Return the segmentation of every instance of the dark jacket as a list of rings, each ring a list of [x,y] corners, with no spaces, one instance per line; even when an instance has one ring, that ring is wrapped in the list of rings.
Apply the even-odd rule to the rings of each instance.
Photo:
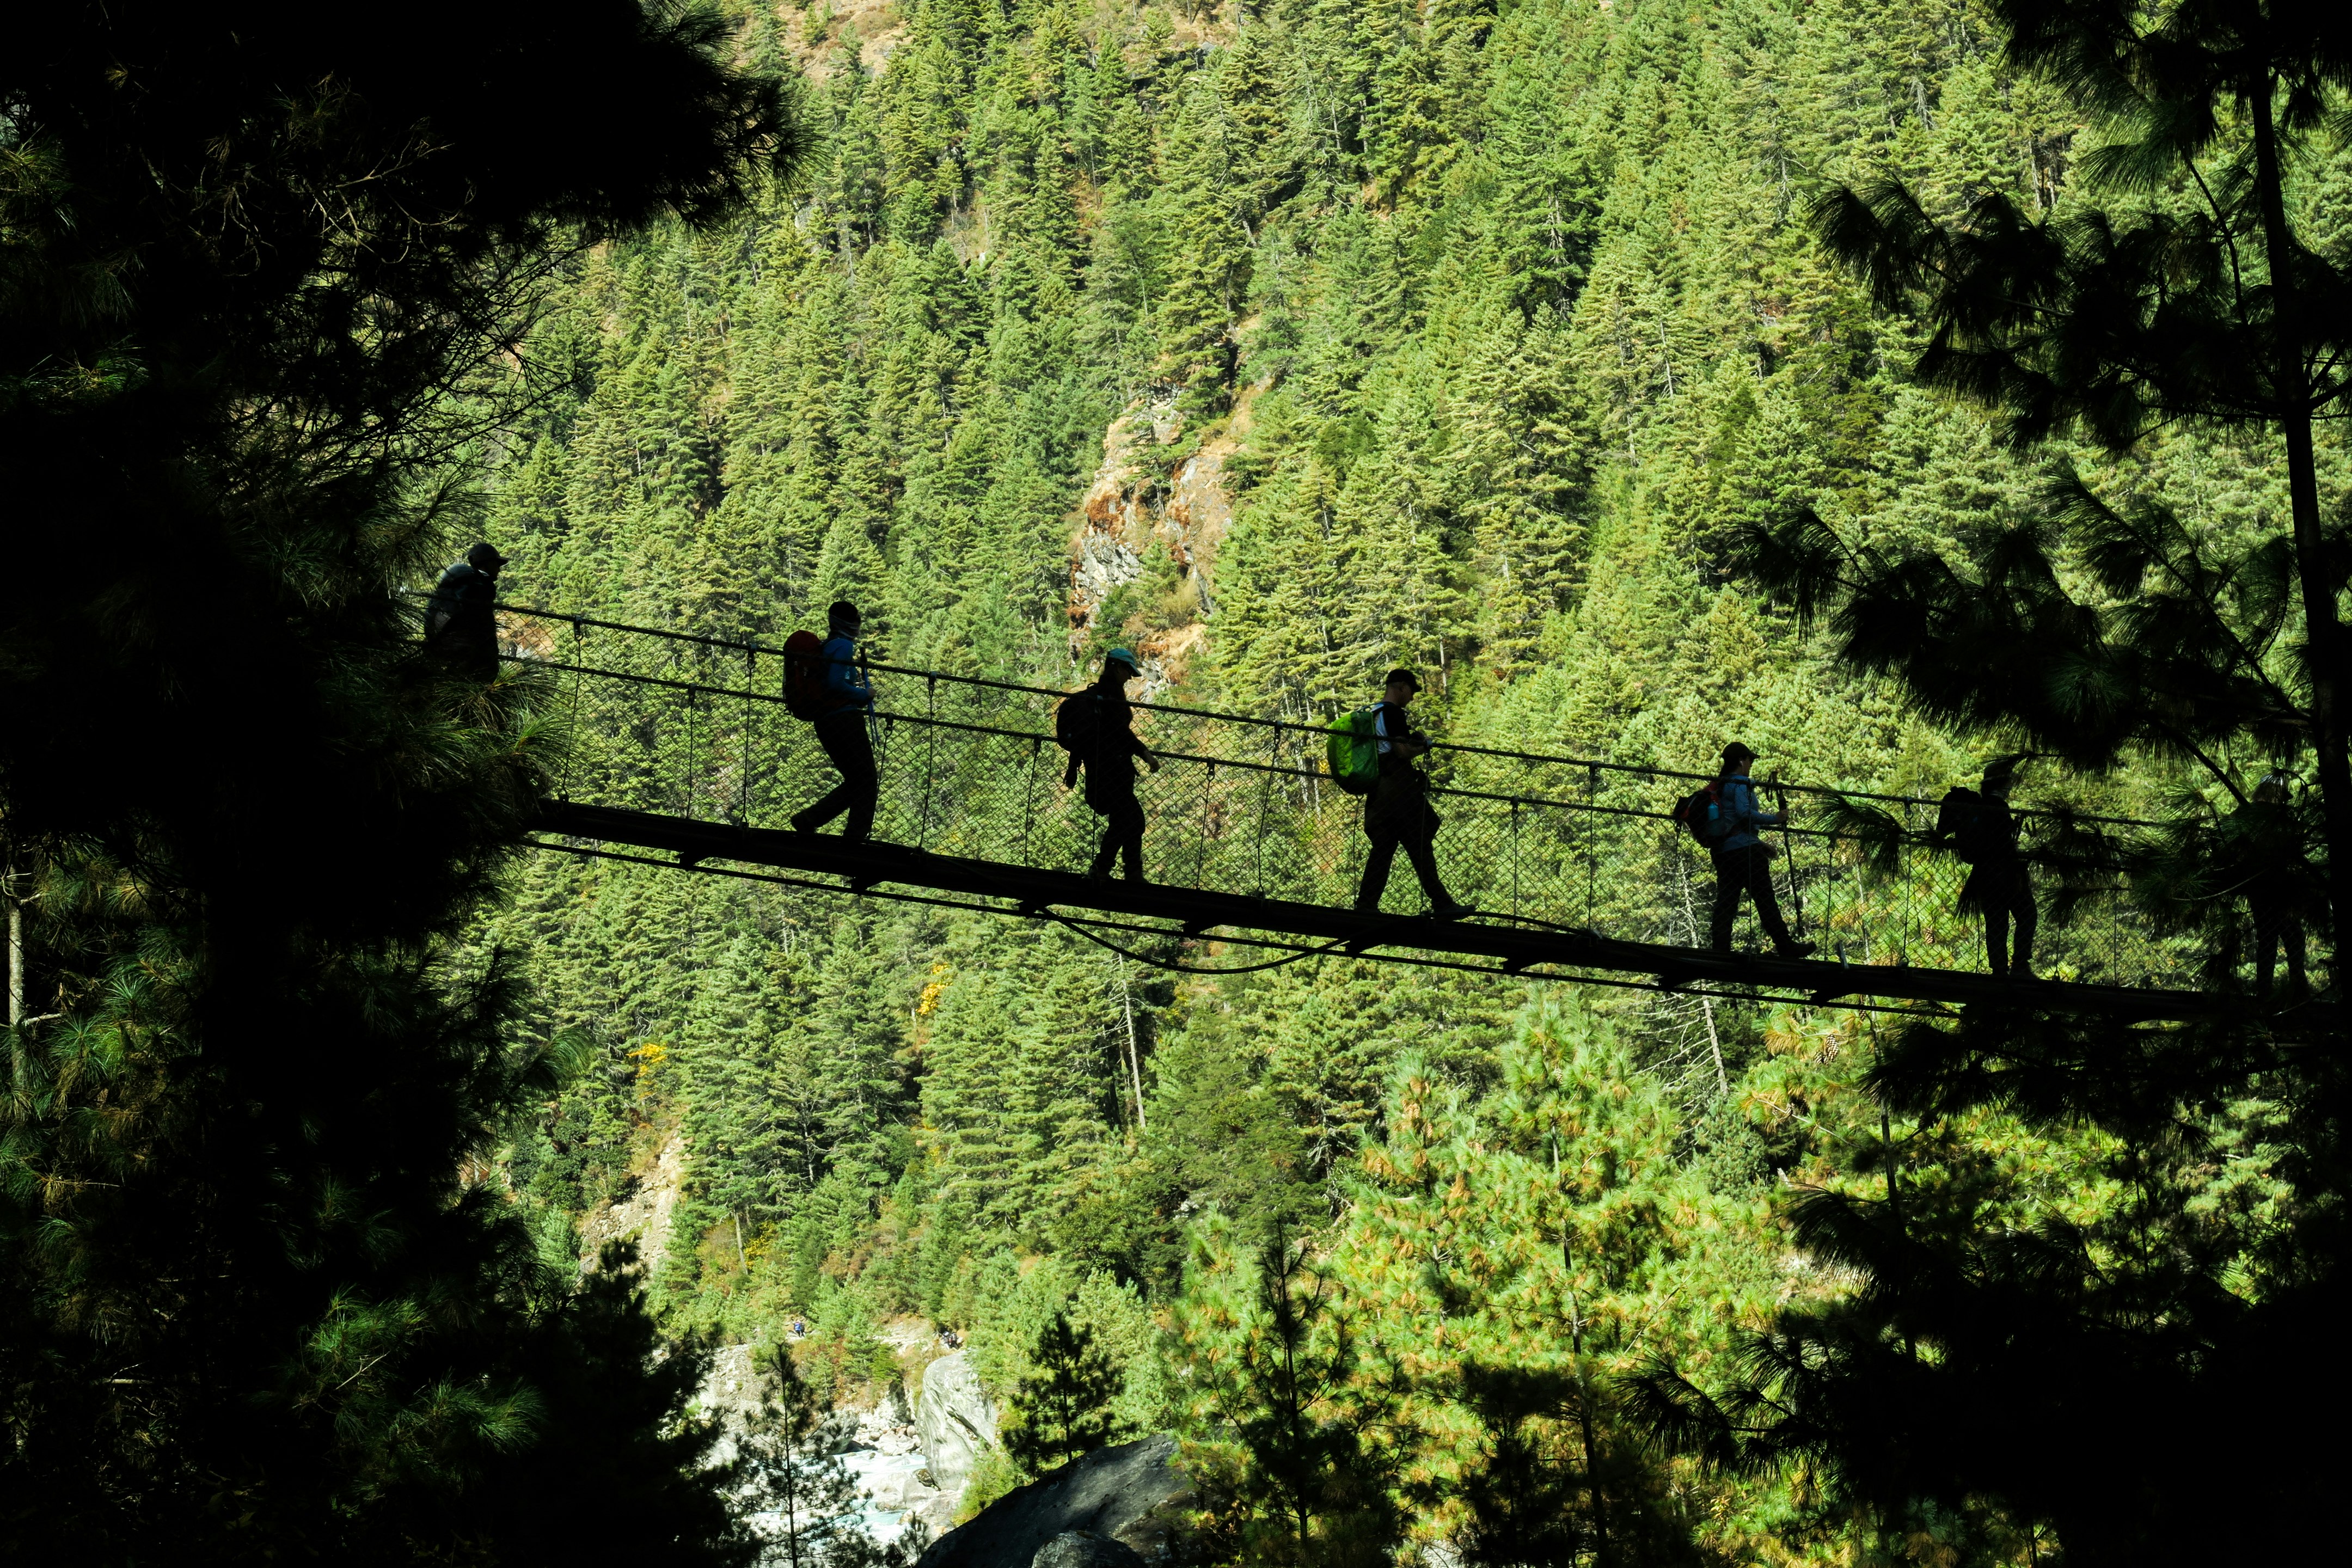
[[[1082,763],[1087,773],[1087,793],[1090,801],[1097,795],[1132,795],[1136,775],[1133,759],[1150,754],[1132,727],[1133,710],[1121,687],[1098,681],[1071,700],[1089,701],[1086,750],[1072,756],[1066,771],[1066,784],[1072,782]]]
[[[2003,798],[1984,795],[1966,832],[1966,851],[1972,858],[1969,873],[1962,887],[1957,908],[1963,913],[1973,914],[2014,908],[2021,900],[2032,900],[2032,882],[2019,843],[2021,823]]]
[[[462,560],[446,568],[427,602],[425,626],[427,643],[438,649],[494,662],[498,654],[495,616],[496,586],[493,578]]]
[[[2301,825],[2292,805],[2283,802],[2254,800],[2233,811],[2218,825],[2219,853],[2215,871],[2226,889],[2260,900],[2299,899],[2305,890],[2306,873]]]
[[[1388,828],[1434,833],[1438,820],[1426,803],[1427,779],[1419,766],[1392,743],[1402,742],[1426,745],[1426,737],[1412,728],[1407,710],[1383,701],[1374,708],[1378,751],[1378,775],[1366,805],[1365,826],[1368,832],[1378,833]]]

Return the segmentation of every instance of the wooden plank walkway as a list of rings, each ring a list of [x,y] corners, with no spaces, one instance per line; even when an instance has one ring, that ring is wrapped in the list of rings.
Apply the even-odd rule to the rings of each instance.
[[[541,831],[571,843],[619,845],[674,856],[683,867],[728,861],[841,879],[846,892],[902,886],[989,900],[993,912],[1034,915],[1078,910],[1162,923],[1188,936],[1272,932],[1377,960],[1387,950],[1489,962],[1501,973],[1592,971],[1644,976],[1673,985],[1697,984],[1792,994],[1822,1004],[1844,998],[1889,998],[1945,1005],[1991,1005],[2147,1021],[2256,1016],[2258,1009],[2247,997],[2038,980],[2021,982],[1966,972],[1744,955],[1606,938],[1588,931],[1533,927],[1482,913],[1456,921],[1356,913],[1349,910],[944,856],[902,847],[578,804],[549,803]],[[2302,1028],[2333,1028],[2335,1007],[2309,1005],[2294,1010]]]

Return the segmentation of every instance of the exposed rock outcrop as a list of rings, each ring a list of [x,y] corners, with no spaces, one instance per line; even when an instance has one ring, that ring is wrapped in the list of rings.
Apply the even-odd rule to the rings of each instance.
[[[982,1450],[996,1447],[997,1413],[963,1352],[960,1351],[930,1363],[925,1369],[914,1423],[936,1485],[950,1497],[959,1497]]]
[[[1136,1568],[1130,1558],[1150,1561],[1164,1557],[1174,1510],[1189,1494],[1189,1485],[1173,1462],[1177,1445],[1171,1436],[1163,1436],[1097,1450],[999,1500],[964,1525],[938,1539],[920,1559],[917,1568]],[[1074,1534],[1093,1538],[1101,1545],[1063,1540]],[[1110,1554],[1112,1545],[1128,1555]]]
[[[593,1268],[604,1242],[624,1238],[637,1242],[645,1279],[657,1279],[668,1242],[672,1216],[684,1184],[687,1152],[683,1134],[673,1134],[662,1148],[651,1171],[639,1179],[626,1197],[584,1216],[580,1226],[583,1270]]]
[[[1144,657],[1148,696],[1182,679],[1184,666],[1215,612],[1214,568],[1217,553],[1232,525],[1233,505],[1226,467],[1251,428],[1253,404],[1264,386],[1244,388],[1223,428],[1171,473],[1153,454],[1181,435],[1173,397],[1131,405],[1106,432],[1102,461],[1080,507],[1082,517],[1072,542],[1068,611],[1075,650],[1089,631],[1112,632],[1094,626],[1095,616],[1116,588],[1144,574],[1147,555],[1156,546],[1165,551],[1186,585],[1173,621],[1117,631]]]
[[[1145,1560],[1132,1548],[1120,1542],[1083,1531],[1071,1531],[1056,1536],[1041,1548],[1033,1559],[1031,1568],[1146,1568]]]
[[[914,1453],[921,1447],[921,1437],[896,1389],[891,1394],[872,1409],[858,1413],[856,1436],[858,1446],[871,1448],[886,1457],[898,1457]]]

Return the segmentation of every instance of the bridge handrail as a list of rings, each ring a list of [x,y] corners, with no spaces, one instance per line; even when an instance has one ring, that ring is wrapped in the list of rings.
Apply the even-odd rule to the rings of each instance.
[[[776,645],[673,631],[539,607],[501,604],[496,608],[506,613],[751,654],[782,658],[784,650]],[[1504,749],[1433,739],[1432,749],[1518,761],[1702,784],[1716,774]],[[524,655],[516,657],[542,668],[779,704],[783,699],[745,689],[670,679]],[[868,661],[866,669],[970,687],[1061,699],[1074,694],[1055,688]],[[1129,705],[1142,710],[1321,735],[1329,733],[1329,725],[1265,718],[1192,706],[1139,701]],[[1759,787],[1792,794],[1922,806],[1937,805],[1931,798],[1766,780]],[[1667,820],[1671,814],[1451,789],[1443,793]],[[2156,828],[2162,825],[2133,818],[2020,806],[2020,817],[2066,816],[2074,821],[2139,829]],[[931,716],[880,712],[877,714],[898,721],[937,723],[958,729],[1044,741],[1052,737],[954,722]],[[1327,778],[1313,768],[1291,769],[1166,752],[1187,760]],[[1790,828],[1808,837],[1836,837],[1811,829]]]

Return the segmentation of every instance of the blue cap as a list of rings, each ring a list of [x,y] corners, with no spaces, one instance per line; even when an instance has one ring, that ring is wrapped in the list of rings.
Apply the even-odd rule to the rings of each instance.
[[[1131,669],[1140,674],[1140,664],[1137,655],[1131,649],[1123,647],[1111,649],[1106,657],[1107,662],[1113,661],[1124,663]]]

